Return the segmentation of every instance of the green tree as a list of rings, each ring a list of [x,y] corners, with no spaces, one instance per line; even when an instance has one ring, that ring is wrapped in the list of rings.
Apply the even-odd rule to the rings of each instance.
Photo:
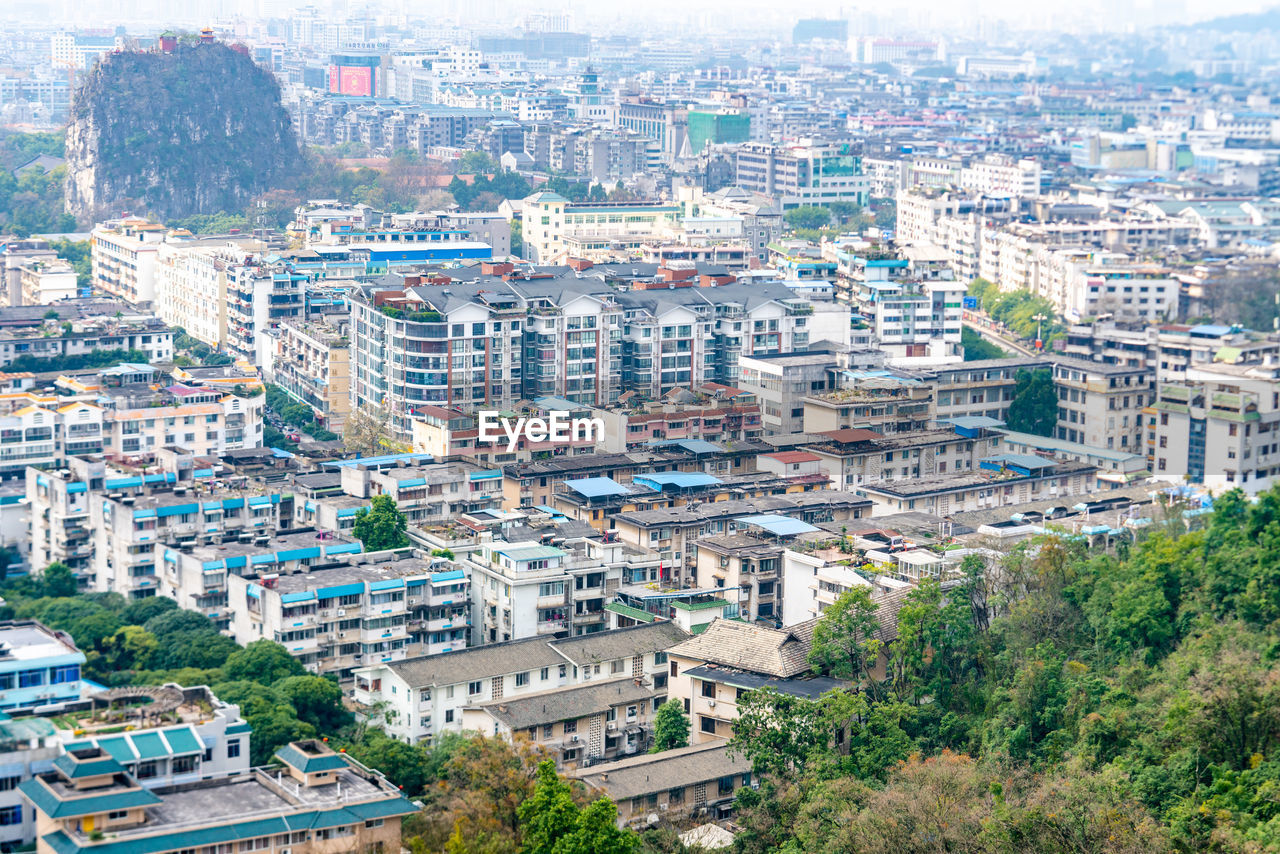
[[[349,722],[351,716],[342,705],[343,692],[336,681],[321,676],[306,675],[285,677],[272,686],[289,700],[300,719],[312,725],[320,732],[334,731]]]
[[[654,719],[654,728],[655,738],[654,751],[663,751],[688,746],[691,725],[680,700],[670,699],[659,707]]]
[[[55,597],[69,597],[75,595],[78,590],[78,582],[72,570],[65,564],[61,562],[53,562],[46,567],[40,578],[42,592],[44,596]]]
[[[831,222],[832,212],[825,207],[805,205],[791,209],[784,214],[784,220],[792,229],[803,230],[816,230],[826,228]]]
[[[822,672],[841,678],[861,680],[873,697],[879,694],[872,671],[878,659],[883,645],[878,636],[877,606],[871,601],[869,586],[858,586],[845,592],[825,611],[815,627],[809,657],[809,664]]]
[[[1008,409],[1007,425],[1010,430],[1048,437],[1053,436],[1057,422],[1058,400],[1051,371],[1047,368],[1040,368],[1033,371],[1021,369],[1016,373],[1013,398]]]
[[[802,774],[807,765],[826,749],[832,737],[832,731],[824,717],[821,704],[817,701],[777,691],[773,686],[747,691],[738,701],[738,715],[732,724],[731,750],[744,756],[751,761],[754,772],[759,775],[789,776]]]
[[[353,529],[353,535],[362,542],[366,552],[403,548],[411,545],[407,532],[407,521],[390,496],[384,494],[372,497],[371,508],[363,508],[357,513]]]
[[[159,643],[155,636],[140,626],[127,625],[121,628],[104,643],[103,658],[106,665],[112,670],[119,671],[151,668],[159,650]]]
[[[122,611],[120,617],[127,624],[143,626],[152,618],[168,612],[179,610],[176,601],[165,596],[152,596],[142,599],[130,601]]]
[[[975,331],[967,326],[962,326],[961,333],[961,342],[964,354],[964,362],[977,361],[989,359],[1002,359],[1008,357],[1008,353],[998,346],[983,338]]]
[[[492,157],[483,151],[472,150],[464,153],[457,161],[457,170],[461,173],[490,173],[498,170],[498,164]]]
[[[533,793],[518,809],[523,841],[522,850],[528,854],[634,854],[639,846],[639,839],[631,832],[618,828],[616,806],[607,798],[600,798],[582,809],[575,803],[569,785],[556,773],[554,761],[546,760],[539,764]]]
[[[273,685],[286,677],[307,675],[305,669],[282,645],[268,639],[260,639],[251,643],[229,656],[223,668],[227,679],[231,681],[244,681],[266,685]]]
[[[16,550],[8,546],[0,546],[0,585],[2,585],[7,577],[9,567],[18,556]]]

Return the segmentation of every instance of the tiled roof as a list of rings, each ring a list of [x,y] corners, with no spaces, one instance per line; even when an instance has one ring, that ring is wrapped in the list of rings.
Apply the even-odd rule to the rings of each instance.
[[[630,758],[578,771],[576,776],[593,789],[604,792],[616,800],[620,800],[750,772],[750,761],[740,753],[730,756],[725,741],[715,741],[708,743]]]
[[[794,676],[808,669],[807,657],[812,643],[814,619],[782,630],[752,624],[716,618],[707,630],[670,650],[670,654],[690,659],[723,665],[781,678]]]
[[[493,718],[504,723],[514,731],[564,720],[572,720],[606,711],[610,708],[651,699],[656,695],[655,689],[627,678],[613,680],[527,695],[491,701],[478,706]]]
[[[668,650],[686,640],[689,636],[683,629],[673,623],[666,621],[550,641],[550,646],[576,666],[633,657]]]

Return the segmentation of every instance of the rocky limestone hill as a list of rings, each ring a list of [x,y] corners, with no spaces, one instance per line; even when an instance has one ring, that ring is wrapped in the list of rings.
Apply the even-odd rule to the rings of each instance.
[[[75,93],[66,140],[67,173],[66,200],[68,211],[87,221],[119,214],[123,210],[165,218],[240,210],[254,197],[296,173],[302,160],[289,116],[281,105],[279,87],[272,75],[244,55],[222,44],[183,45],[171,53],[129,52],[109,54],[100,61]]]

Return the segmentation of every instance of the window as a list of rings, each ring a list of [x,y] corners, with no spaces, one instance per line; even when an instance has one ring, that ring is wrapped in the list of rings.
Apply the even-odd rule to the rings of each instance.
[[[0,791],[9,791],[15,789],[20,782],[22,778],[17,776],[12,777],[6,777],[0,778]]]
[[[577,732],[577,720],[567,720],[563,722],[563,732],[566,734],[572,734]]]
[[[540,678],[543,682],[549,679],[549,667],[542,667],[540,673]]]
[[[654,664],[657,665],[668,663],[668,654],[664,651],[654,653]]]
[[[454,720],[454,710],[450,709],[445,711],[445,723],[452,723]]]
[[[670,665],[670,676],[674,678],[674,677],[678,676],[678,667],[677,662],[671,660]]]
[[[22,820],[22,808],[19,804],[18,805],[0,808],[0,826],[6,826],[10,825],[21,824]]]
[[[28,670],[26,671],[20,671],[18,675],[18,687],[22,688],[29,687],[37,687],[45,684],[44,679],[45,674],[43,670]]]
[[[516,687],[525,687],[529,682],[530,672],[524,672],[515,674],[515,683]]]
[[[128,818],[128,810],[117,810],[108,812],[108,820],[118,820]]]
[[[700,716],[700,728],[701,732],[715,735],[716,731],[716,719],[708,716]]]
[[[51,669],[51,684],[62,684],[77,681],[80,677],[80,670],[79,665],[69,665],[65,666],[55,667]]]
[[[138,779],[146,779],[154,777],[158,775],[158,763],[149,759],[148,761],[143,761],[138,764],[134,773]]]
[[[671,805],[678,805],[683,804],[685,791],[684,788],[675,788],[668,791],[668,803]]]
[[[705,680],[701,682],[701,697],[708,698],[714,699],[716,696],[716,684],[713,682]]]
[[[180,756],[173,759],[173,774],[180,774],[190,773],[196,770],[196,756]]]
[[[550,724],[545,724],[542,728],[542,739],[548,739],[552,738],[553,734],[554,725]]]
[[[227,758],[238,758],[241,754],[241,742],[237,739],[227,741]]]
[[[611,662],[611,674],[619,674],[623,672],[624,666],[624,661],[620,659]]]
[[[380,827],[384,825],[384,819],[378,818],[379,819],[365,820],[365,828],[373,828]]]
[[[471,681],[468,686],[468,695],[475,695],[480,694],[482,689],[480,681]]]
[[[719,794],[722,796],[728,795],[733,793],[735,789],[735,778],[731,776],[719,778],[718,786]]]

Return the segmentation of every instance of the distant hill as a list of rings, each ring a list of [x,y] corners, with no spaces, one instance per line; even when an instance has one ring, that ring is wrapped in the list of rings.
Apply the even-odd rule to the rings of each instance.
[[[179,46],[171,53],[127,52],[108,54],[98,63],[75,93],[66,140],[67,171],[66,200],[68,211],[88,221],[124,210],[166,218],[241,210],[252,198],[297,171],[301,157],[287,112],[282,107],[276,79],[243,54],[217,43]]]
[[[1209,30],[1221,32],[1255,32],[1267,30],[1280,30],[1280,6],[1256,13],[1246,13],[1220,17],[1177,27],[1183,30]]]

